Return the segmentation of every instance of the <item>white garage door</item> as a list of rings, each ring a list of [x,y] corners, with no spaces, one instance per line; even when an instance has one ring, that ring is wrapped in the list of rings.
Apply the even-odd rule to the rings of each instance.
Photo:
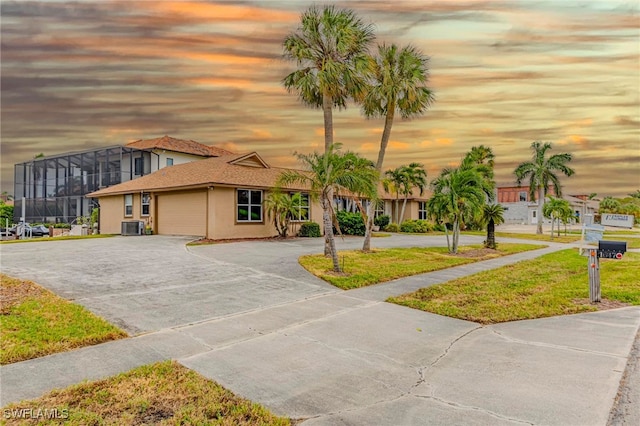
[[[202,236],[206,235],[206,191],[199,191],[197,192],[192,192],[165,194],[156,195],[157,201],[157,217],[158,233],[165,235],[181,235]]]

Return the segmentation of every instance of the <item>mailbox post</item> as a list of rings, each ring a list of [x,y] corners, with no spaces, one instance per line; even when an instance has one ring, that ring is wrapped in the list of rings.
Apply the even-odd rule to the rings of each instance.
[[[600,271],[599,258],[617,259],[621,259],[626,250],[627,246],[626,242],[616,241],[611,241],[599,240],[598,250],[594,249],[589,249],[588,264],[589,288],[589,297],[591,303],[597,303],[601,301]]]

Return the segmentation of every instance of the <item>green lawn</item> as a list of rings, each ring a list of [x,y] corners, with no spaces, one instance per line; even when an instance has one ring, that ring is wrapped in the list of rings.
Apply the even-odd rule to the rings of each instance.
[[[580,241],[580,235],[564,235],[561,231],[561,235],[558,237],[556,234],[552,239],[549,233],[544,234],[540,235],[534,234],[514,233],[496,232],[496,237],[501,238],[515,238],[531,240],[550,242],[563,243],[570,243]]]
[[[55,410],[62,419],[36,422],[40,424],[98,425],[175,425],[179,424],[200,425],[210,424],[223,425],[290,425],[290,419],[275,416],[261,406],[239,397],[217,384],[174,362],[168,361],[138,368],[108,379],[78,385],[62,390],[58,390],[35,400],[25,401],[5,407],[3,411],[5,417],[14,409],[32,409],[34,413],[40,409]],[[31,420],[9,419],[6,424],[36,424]]]
[[[587,259],[579,255],[575,249],[568,249],[498,269],[484,272],[442,284],[422,289],[412,293],[387,299],[391,302],[434,313],[485,324],[577,313],[597,310],[596,306],[589,304]],[[622,260],[600,259],[601,290],[603,299],[636,305],[640,305],[640,253],[627,253]]]
[[[13,278],[0,274],[1,283],[0,290],[0,299],[2,303],[0,314],[0,364],[6,364],[25,360],[124,337],[126,333],[93,314],[81,306],[62,299],[45,289],[32,282]]]
[[[369,253],[365,253],[361,251],[347,251],[339,252],[339,257],[344,273],[339,275],[333,273],[331,259],[320,255],[314,255],[302,256],[299,260],[300,264],[311,273],[336,286],[345,290],[366,286],[399,278],[437,270],[530,250],[538,249],[545,246],[528,244],[505,244],[499,244],[498,251],[489,251],[483,250],[481,245],[461,247],[459,255],[450,255],[446,247],[376,249]]]

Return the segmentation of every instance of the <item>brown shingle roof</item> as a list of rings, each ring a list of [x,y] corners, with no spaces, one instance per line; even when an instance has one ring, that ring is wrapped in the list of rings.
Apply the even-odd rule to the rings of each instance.
[[[138,140],[127,144],[126,146],[139,149],[161,149],[176,152],[197,155],[205,157],[228,155],[233,153],[218,147],[204,145],[198,142],[191,140],[185,140],[177,139],[166,135],[159,138],[143,140]]]
[[[286,169],[269,167],[267,168],[230,164],[236,160],[244,159],[258,154],[251,154],[233,154],[220,157],[210,158],[179,165],[163,168],[151,174],[97,191],[87,195],[89,197],[95,197],[143,191],[168,190],[189,187],[198,187],[214,185],[245,186],[249,187],[268,188],[274,187],[279,176]],[[299,185],[290,189],[307,189]]]

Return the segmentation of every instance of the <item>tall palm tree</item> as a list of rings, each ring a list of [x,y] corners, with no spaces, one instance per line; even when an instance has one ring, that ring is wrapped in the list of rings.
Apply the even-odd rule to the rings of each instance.
[[[482,208],[485,203],[485,194],[482,190],[482,182],[483,178],[475,168],[468,169],[457,168],[453,169],[444,169],[438,177],[431,182],[434,194],[428,202],[428,210],[438,223],[444,223],[449,251],[457,254],[459,241],[460,225],[464,219],[479,215]],[[449,225],[453,232],[451,244],[448,235]]]
[[[413,195],[413,190],[417,188],[422,196],[427,186],[427,174],[422,164],[414,162],[406,166],[401,166],[401,172],[405,177],[402,183],[402,187],[400,189],[404,197],[400,217],[400,222],[404,216],[408,196]]]
[[[335,213],[332,206],[332,194],[340,191],[371,198],[375,197],[377,183],[379,176],[371,161],[363,158],[352,152],[339,152],[340,144],[336,144],[329,147],[328,151],[323,154],[314,153],[310,154],[294,154],[303,165],[306,171],[289,170],[282,173],[278,181],[278,186],[286,186],[296,183],[307,186],[310,190],[310,196],[315,199],[319,198],[323,209],[323,223],[325,238],[325,251],[331,256],[335,273],[341,271],[336,250],[332,224],[335,218]]]
[[[372,58],[371,65],[371,82],[362,104],[362,110],[367,118],[384,117],[385,121],[376,166],[377,172],[382,173],[385,154],[390,139],[391,131],[396,113],[405,119],[424,114],[434,99],[433,91],[426,86],[429,77],[428,58],[413,46],[407,46],[400,48],[395,44],[387,45],[383,44],[378,46],[378,55]],[[369,251],[373,220],[373,206],[371,203],[367,213],[367,223],[363,251]]]
[[[557,171],[567,176],[571,176],[576,172],[566,164],[572,160],[572,154],[566,153],[556,154],[546,158],[545,156],[552,147],[551,143],[547,142],[543,143],[539,141],[534,141],[531,146],[533,153],[533,157],[532,161],[524,162],[517,166],[514,172],[519,186],[523,180],[529,179],[529,194],[532,201],[536,201],[536,191],[537,193],[537,216],[538,220],[536,234],[542,234],[543,203],[546,195],[549,190],[550,182],[553,186],[556,197],[561,197],[561,187]]]
[[[482,221],[486,224],[487,228],[487,238],[485,242],[485,248],[496,249],[495,234],[495,226],[504,223],[504,208],[499,204],[486,204],[483,206],[482,217]]]
[[[370,66],[370,60],[367,54],[367,48],[374,38],[373,27],[359,19],[353,11],[326,6],[321,9],[313,6],[302,14],[300,25],[297,30],[286,37],[283,43],[285,59],[297,61],[298,69],[283,79],[284,86],[290,92],[296,92],[302,101],[309,106],[322,109],[324,116],[325,153],[333,143],[333,130],[332,111],[334,107],[345,108],[347,100],[351,97],[359,99],[363,96],[366,86],[365,75]]]

